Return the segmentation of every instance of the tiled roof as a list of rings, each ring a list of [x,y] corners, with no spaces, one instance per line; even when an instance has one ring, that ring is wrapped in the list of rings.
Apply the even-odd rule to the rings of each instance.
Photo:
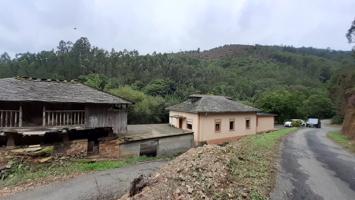
[[[220,112],[257,112],[260,110],[259,109],[249,106],[246,105],[236,101],[233,101],[231,98],[223,96],[205,95],[191,95],[188,100],[185,101],[179,104],[168,107],[167,110],[174,111],[194,113],[215,112],[215,113]]]
[[[33,102],[51,102],[74,103],[83,103],[106,104],[132,104],[129,101],[92,88],[83,84],[72,81],[67,81],[51,80],[43,79],[23,78],[17,77],[19,78],[8,78],[0,79],[0,101],[4,101]]]

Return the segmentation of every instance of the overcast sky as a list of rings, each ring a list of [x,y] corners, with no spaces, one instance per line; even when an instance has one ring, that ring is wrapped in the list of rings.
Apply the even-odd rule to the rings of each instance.
[[[341,50],[350,50],[351,46],[345,38],[345,34],[355,16],[355,0],[222,0],[129,0],[125,1],[113,0],[0,0],[0,53],[6,51],[12,55],[23,52],[35,52],[56,48],[60,40],[74,41],[83,36],[88,38],[92,45],[109,50],[113,47],[117,50],[126,49],[130,50],[137,49],[140,53],[163,52],[168,52],[201,48],[203,50],[227,44],[258,44],[279,45],[308,46]]]

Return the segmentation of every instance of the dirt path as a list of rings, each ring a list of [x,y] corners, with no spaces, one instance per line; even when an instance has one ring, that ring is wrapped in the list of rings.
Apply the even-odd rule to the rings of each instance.
[[[315,200],[319,199],[332,200],[336,199],[347,200],[351,200],[355,199],[355,155],[346,151],[326,137],[327,132],[335,128],[330,128],[325,125],[323,129],[317,129],[303,128],[296,133],[288,136],[284,141],[281,147],[281,154],[280,167],[275,189],[270,197],[275,200],[288,199],[303,200],[310,199]]]
[[[106,198],[104,200],[112,199],[116,199],[126,193],[132,180],[142,174],[149,174],[160,168],[167,161],[154,161],[150,162],[146,162],[124,168],[110,170],[77,177],[64,182],[49,184],[45,186],[41,186],[32,190],[18,193],[3,199],[10,200],[28,200],[32,199],[41,200],[93,200]]]

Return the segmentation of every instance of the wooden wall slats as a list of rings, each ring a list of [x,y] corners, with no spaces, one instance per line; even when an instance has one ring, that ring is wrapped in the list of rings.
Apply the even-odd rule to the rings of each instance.
[[[84,125],[85,123],[85,111],[83,110],[45,110],[43,115],[44,117],[43,124],[44,122],[43,126],[60,126],[79,125]]]
[[[21,110],[0,110],[0,127],[10,127],[8,128],[16,127],[20,127],[21,123],[20,124],[22,115],[21,114]]]

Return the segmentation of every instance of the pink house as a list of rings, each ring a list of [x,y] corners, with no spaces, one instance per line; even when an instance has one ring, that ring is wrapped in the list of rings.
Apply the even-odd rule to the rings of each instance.
[[[255,134],[258,132],[266,132],[274,129],[274,115],[271,114],[259,113],[260,109],[245,105],[239,102],[235,101],[228,97],[223,96],[203,95],[191,95],[187,100],[179,104],[168,107],[169,113],[169,124],[175,127],[188,130],[192,130],[194,133],[194,140],[196,144],[205,143],[214,144],[212,143],[218,144],[239,139],[242,136]]]

